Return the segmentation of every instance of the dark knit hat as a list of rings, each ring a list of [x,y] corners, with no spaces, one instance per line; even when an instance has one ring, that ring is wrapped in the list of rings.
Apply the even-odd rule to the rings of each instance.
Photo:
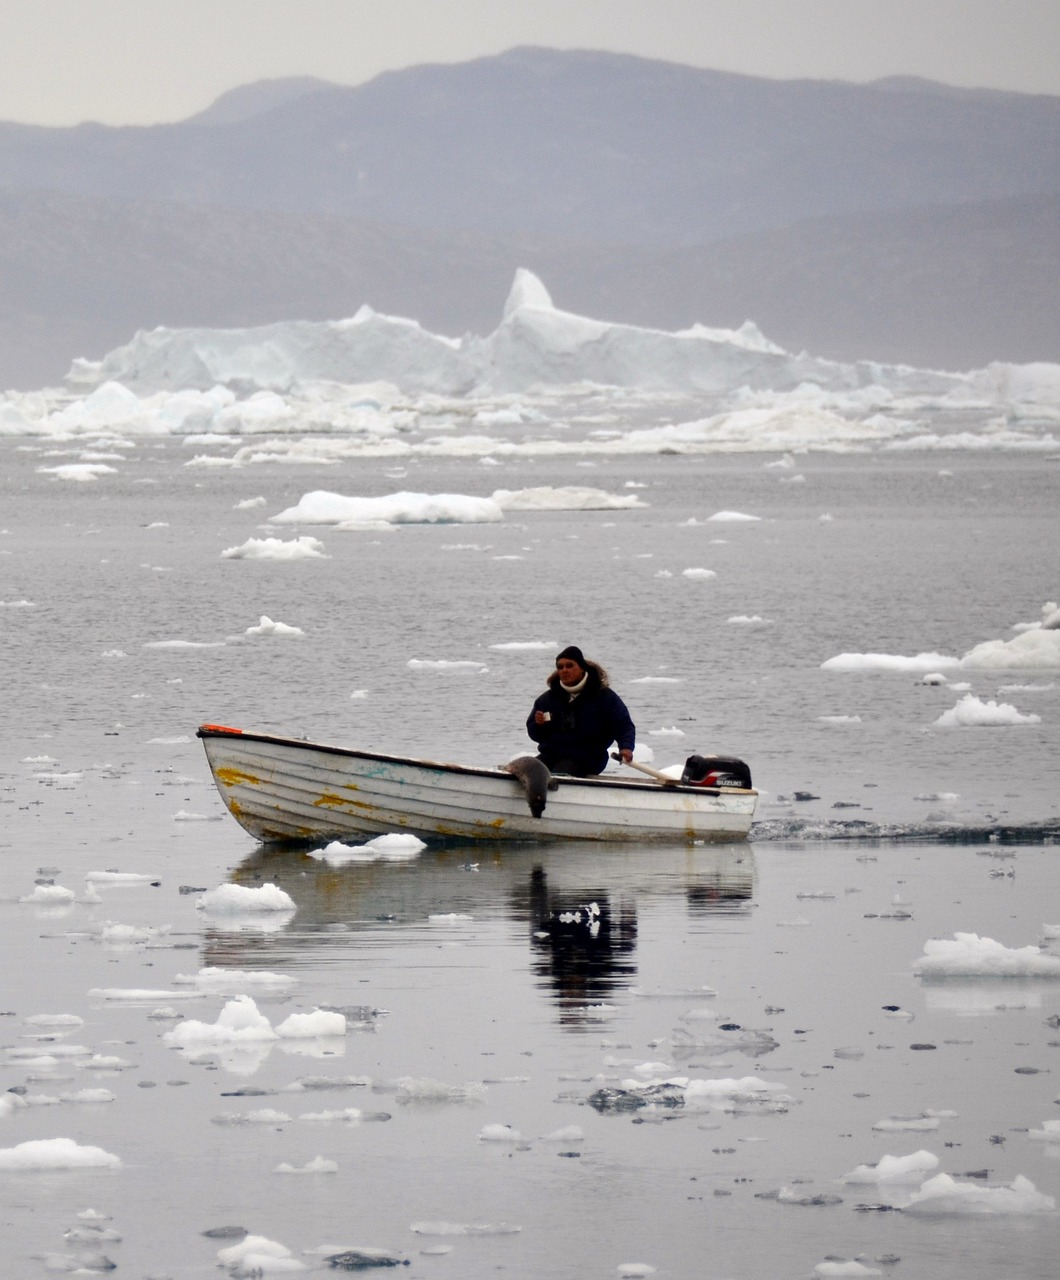
[[[580,648],[574,645],[570,645],[563,649],[557,656],[555,660],[557,664],[563,659],[569,659],[577,663],[579,667],[586,671],[587,667],[587,662]]]

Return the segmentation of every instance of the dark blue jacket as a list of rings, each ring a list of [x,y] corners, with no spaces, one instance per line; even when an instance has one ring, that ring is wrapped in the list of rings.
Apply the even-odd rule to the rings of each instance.
[[[609,748],[616,741],[619,748],[632,751],[635,745],[635,727],[623,701],[609,686],[605,673],[594,664],[587,667],[588,680],[585,689],[573,699],[564,691],[557,672],[549,678],[547,691],[537,698],[527,721],[527,733],[539,746],[539,756],[551,770],[563,765],[562,771],[585,776],[602,772],[607,765]],[[540,725],[535,722],[536,711],[548,712],[552,719]]]

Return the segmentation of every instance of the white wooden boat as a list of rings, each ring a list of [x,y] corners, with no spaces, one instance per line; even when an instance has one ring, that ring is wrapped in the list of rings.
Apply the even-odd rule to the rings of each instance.
[[[557,777],[542,817],[533,818],[521,783],[502,768],[471,767],[374,753],[205,723],[198,729],[218,790],[234,818],[258,841],[318,843],[406,830],[422,838],[546,841],[562,840],[691,842],[743,840],[748,835],[757,799],[755,789],[671,784],[608,775],[590,778]]]

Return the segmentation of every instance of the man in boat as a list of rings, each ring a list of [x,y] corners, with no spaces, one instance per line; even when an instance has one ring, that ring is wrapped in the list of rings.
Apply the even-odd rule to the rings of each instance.
[[[606,671],[596,662],[586,659],[579,647],[571,645],[556,657],[556,669],[548,678],[546,691],[537,698],[527,721],[527,733],[539,746],[538,756],[552,773],[586,776],[599,774],[605,769],[612,743],[617,743],[622,762],[632,761],[635,742],[635,727],[625,704],[611,687]]]

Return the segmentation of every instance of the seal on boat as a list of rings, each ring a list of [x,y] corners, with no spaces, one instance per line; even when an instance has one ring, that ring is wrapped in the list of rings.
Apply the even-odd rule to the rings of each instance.
[[[522,755],[500,767],[519,781],[526,792],[530,812],[534,818],[540,818],[546,806],[547,791],[558,789],[558,783],[552,776],[546,765],[535,756]]]

